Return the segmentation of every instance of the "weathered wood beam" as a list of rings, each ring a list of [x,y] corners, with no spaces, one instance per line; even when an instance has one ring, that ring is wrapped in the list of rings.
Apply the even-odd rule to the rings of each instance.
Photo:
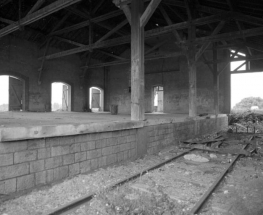
[[[115,5],[117,7],[121,9],[125,15],[130,25],[131,25],[131,12],[130,7],[126,4],[122,4],[124,3],[120,0],[113,0],[113,2]]]
[[[122,60],[128,60],[128,59],[118,56],[108,52],[101,50],[96,50],[99,52],[103,54],[117,59]]]
[[[83,22],[67,27],[64,28],[56,31],[51,34],[55,35],[65,33],[82,28],[87,26],[91,23],[88,21],[83,21]],[[122,11],[118,10],[116,11],[114,11],[107,14],[101,15],[103,16],[96,17],[91,19],[91,22],[96,23],[101,22],[114,17],[118,16],[122,14]]]
[[[213,43],[213,62],[214,60],[213,69],[213,78],[214,94],[214,114],[217,115],[219,114],[219,77],[217,69],[217,62],[216,64],[217,56],[217,44],[215,43]]]
[[[196,54],[195,58],[196,60],[197,61],[203,53],[209,46],[212,43],[210,42],[205,42],[202,46],[198,51]],[[225,23],[224,19],[223,21],[220,22],[214,30],[211,35],[212,36],[218,34],[223,27],[224,27]]]
[[[66,8],[66,10],[82,18],[86,20],[87,19],[89,19],[89,15],[82,12],[73,7],[70,7]]]
[[[151,1],[142,15],[140,19],[141,24],[139,25],[142,27],[144,27],[146,25],[153,14],[161,1],[162,0],[151,0]]]
[[[247,56],[242,58],[240,57],[241,58],[227,59],[219,59],[215,62],[217,63],[229,62],[244,61],[242,60],[247,61],[257,60],[261,60],[263,59],[263,55],[254,55],[252,56]],[[214,62],[212,61],[207,61],[204,63],[208,63],[213,64]]]
[[[40,8],[41,6],[45,1],[46,0],[38,0],[35,4],[30,10],[27,14],[28,15],[32,14],[34,12]]]
[[[52,59],[69,55],[79,53],[84,51],[88,51],[90,49],[100,48],[114,46],[130,43],[131,36],[125,36],[123,37],[117,38],[101,42],[101,43],[94,44],[91,46],[86,45],[88,46],[73,49],[53,54],[46,57],[48,59]],[[190,23],[186,22],[182,22],[184,23],[179,23],[157,29],[151,30],[145,32],[145,39],[160,35],[169,33],[173,31],[175,29],[183,29],[188,27]],[[196,25],[201,25],[214,22],[220,19],[221,15],[220,16],[216,15],[217,16],[212,16],[196,19],[191,22]]]
[[[131,60],[129,59],[125,59],[127,60],[122,60],[114,61],[103,63],[94,64],[89,66],[89,69],[94,68],[96,68],[108,66],[114,66],[122,64],[126,64],[131,63]],[[159,59],[170,58],[182,56],[185,53],[181,52],[177,52],[177,53],[166,54],[162,55],[157,55],[149,56],[145,57],[145,61],[155,60]]]
[[[128,20],[123,20],[122,22],[115,27],[105,35],[102,37],[97,41],[95,42],[98,43],[108,38],[109,37],[124,26],[128,23]]]
[[[20,22],[21,25],[27,25],[32,23],[49,15],[68,6],[69,6],[78,2],[82,0],[57,0],[57,1],[35,12],[21,19]],[[14,23],[0,30],[0,37],[6,36],[7,35],[19,29],[19,25],[18,23]]]
[[[71,44],[76,46],[81,47],[85,46],[85,44],[82,44],[75,41],[71,40],[58,36],[53,36],[52,38],[56,39],[63,42]]]
[[[255,69],[253,70],[241,70],[233,72],[229,72],[232,74],[237,74],[250,73],[254,73],[261,72],[263,71],[259,69]]]
[[[44,67],[45,59],[46,61],[45,57],[48,51],[50,45],[51,39],[52,38],[49,38],[46,45],[43,56],[40,68],[38,70],[39,73],[38,78],[38,85],[41,85],[42,81],[41,82],[42,76],[42,75]]]
[[[104,0],[101,0],[97,1],[97,2],[96,6],[92,9],[91,13],[93,16],[102,5],[105,1]]]
[[[137,120],[135,121],[144,120],[145,116],[144,115],[144,90],[145,86],[144,67],[144,25],[146,24],[151,12],[148,8],[147,16],[141,21],[143,10],[144,4],[143,6],[143,1],[139,0],[133,0],[131,4],[131,15],[132,13],[131,20],[131,120]],[[151,2],[156,3],[156,1],[154,0]]]
[[[160,47],[167,42],[167,40],[163,40],[165,41],[162,41],[158,43],[146,51],[145,50],[145,55],[147,55],[153,51]]]

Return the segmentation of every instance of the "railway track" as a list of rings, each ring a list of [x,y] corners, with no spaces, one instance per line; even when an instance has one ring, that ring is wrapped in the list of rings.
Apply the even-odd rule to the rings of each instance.
[[[206,190],[205,189],[202,196],[195,204],[190,211],[187,211],[187,214],[198,214],[211,195],[230,171],[238,160],[238,159],[243,155],[239,154],[233,158],[231,162],[226,165],[224,165],[223,171],[218,175],[211,186]],[[151,172],[155,170],[163,167],[167,164],[174,162],[183,156],[189,153],[200,149],[189,149],[165,161],[144,170],[131,176],[117,182],[109,186],[107,190],[112,190],[117,187],[119,187],[140,177],[141,177],[147,173]],[[69,211],[73,211],[85,204],[86,204],[92,200],[96,195],[96,193],[93,193],[82,197],[59,208],[58,208],[51,212],[46,215],[70,214],[69,213]],[[249,142],[253,139],[253,135],[248,139],[248,143],[242,148],[245,149],[249,146]]]

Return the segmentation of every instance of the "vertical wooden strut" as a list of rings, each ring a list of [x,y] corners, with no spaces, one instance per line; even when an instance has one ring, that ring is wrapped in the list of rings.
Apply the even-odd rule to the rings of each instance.
[[[145,1],[139,0],[133,0],[131,4],[131,120],[144,120],[144,27],[140,27],[140,19],[143,12],[143,2]]]
[[[213,77],[214,93],[214,114],[217,115],[218,115],[219,111],[219,75],[217,69],[217,44],[215,43],[213,43],[213,62],[214,60],[213,67]]]
[[[195,26],[191,24],[190,26],[189,24],[188,33],[189,37],[188,39],[189,41],[187,57],[188,62],[189,80],[189,117],[195,117],[197,114],[196,95],[197,95],[196,90],[197,92],[196,85],[196,64],[195,60],[196,50],[194,42],[195,36],[196,38],[196,34],[195,30],[196,30]]]

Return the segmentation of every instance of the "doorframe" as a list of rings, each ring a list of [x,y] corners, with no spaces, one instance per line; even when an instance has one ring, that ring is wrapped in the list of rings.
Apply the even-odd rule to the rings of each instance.
[[[154,110],[154,88],[157,87],[162,87],[163,89],[163,109],[162,114],[164,111],[164,86],[161,84],[157,84],[152,86],[151,95],[152,100],[151,105],[152,113],[156,112]]]
[[[73,101],[73,97],[72,99],[73,91],[72,93],[73,89],[73,85],[70,83],[63,81],[57,80],[59,81],[52,81],[50,85],[50,110],[52,113],[52,84],[55,83],[61,83],[68,86],[68,111],[66,112],[71,112],[73,108],[72,109]],[[62,98],[63,96],[63,88],[62,90]]]
[[[100,104],[101,110],[99,111],[104,111],[104,90],[101,88],[96,86],[93,86],[89,87],[89,108],[92,109],[92,103],[91,105],[92,101],[92,88],[94,88],[98,90],[100,90]]]

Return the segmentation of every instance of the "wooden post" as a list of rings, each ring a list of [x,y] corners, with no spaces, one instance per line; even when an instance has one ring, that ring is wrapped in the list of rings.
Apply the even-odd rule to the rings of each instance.
[[[217,69],[217,44],[215,43],[213,43],[213,62],[214,60],[213,67],[213,78],[214,94],[214,114],[217,115],[218,115],[219,111],[219,77]]]
[[[189,117],[196,117],[197,113],[196,96],[197,95],[196,90],[197,92],[196,85],[196,64],[195,60],[196,50],[195,45],[193,41],[194,40],[196,36],[195,31],[195,27],[194,25],[190,25],[188,29],[189,41],[188,51],[187,56],[188,62],[189,80]]]
[[[131,4],[131,120],[144,120],[144,63],[144,27],[140,27],[140,19],[143,12],[143,1],[139,0],[133,0]]]

